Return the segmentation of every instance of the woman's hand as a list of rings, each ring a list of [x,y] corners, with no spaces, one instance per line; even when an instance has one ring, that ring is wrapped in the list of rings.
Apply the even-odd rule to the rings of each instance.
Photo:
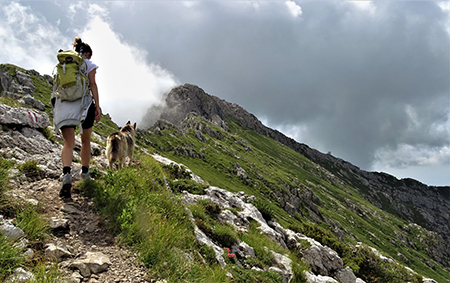
[[[102,115],[101,108],[98,106],[96,106],[95,113],[95,121],[98,123],[100,120]]]

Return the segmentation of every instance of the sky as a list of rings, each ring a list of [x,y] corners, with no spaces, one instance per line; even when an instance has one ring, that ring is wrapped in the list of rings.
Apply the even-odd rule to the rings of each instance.
[[[99,66],[96,78],[99,90],[101,107],[119,126],[130,120],[139,124],[148,107],[159,103],[172,87],[186,83],[198,85],[209,94],[239,105],[260,119],[264,124],[316,149],[348,161],[364,170],[385,172],[400,178],[412,178],[429,185],[450,186],[450,1],[289,1],[87,1],[0,1],[0,63],[8,63],[51,75],[55,66],[57,49],[70,49],[75,36],[79,36],[94,49],[92,61]]]

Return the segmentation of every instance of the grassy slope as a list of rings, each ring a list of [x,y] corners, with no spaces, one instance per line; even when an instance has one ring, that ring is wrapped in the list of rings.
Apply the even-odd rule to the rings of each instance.
[[[426,253],[426,247],[420,242],[420,238],[428,237],[429,233],[420,228],[413,228],[407,234],[403,228],[409,224],[398,218],[379,209],[361,197],[355,188],[341,185],[326,175],[324,171],[303,156],[267,137],[258,134],[250,130],[242,129],[230,120],[230,133],[223,132],[218,128],[210,125],[215,131],[220,131],[225,136],[220,140],[214,139],[205,134],[208,139],[206,144],[197,140],[191,132],[184,136],[178,134],[173,130],[167,129],[162,131],[163,135],[152,136],[147,134],[145,138],[151,141],[154,148],[161,154],[186,165],[198,175],[211,184],[233,192],[243,191],[251,195],[272,200],[274,213],[277,217],[279,223],[286,227],[290,225],[301,225],[306,222],[313,222],[306,215],[293,217],[288,214],[276,204],[276,199],[272,192],[276,190],[282,190],[285,184],[295,188],[301,185],[309,187],[325,203],[318,208],[323,216],[340,225],[345,233],[345,242],[354,245],[360,241],[377,249],[384,254],[409,267],[426,277],[432,278],[440,282],[449,282],[449,273],[435,263],[435,271],[425,264],[428,261],[432,262]],[[189,157],[182,155],[177,155],[173,149],[183,147],[199,154],[203,154],[204,159]],[[396,232],[404,234],[414,241],[417,248],[410,248],[397,239]],[[240,180],[233,171],[238,162],[246,172],[250,182]],[[247,141],[252,150],[247,152],[239,142],[243,140]],[[397,253],[400,253],[408,259],[408,263],[403,262]],[[331,228],[323,221],[320,226],[327,229]],[[258,174],[262,175],[266,181],[259,180]]]

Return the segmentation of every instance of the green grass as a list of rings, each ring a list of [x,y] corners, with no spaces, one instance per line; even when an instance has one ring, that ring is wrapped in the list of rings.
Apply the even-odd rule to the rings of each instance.
[[[417,236],[409,236],[416,244],[419,250],[412,250],[401,243],[397,245],[392,244],[392,239],[396,239],[395,232],[407,224],[392,213],[381,210],[363,198],[360,194],[361,187],[344,186],[328,176],[325,171],[298,153],[265,136],[260,135],[250,130],[243,129],[232,121],[228,121],[230,132],[226,132],[210,124],[213,130],[221,132],[222,138],[218,140],[204,134],[207,139],[206,143],[198,141],[192,131],[182,135],[172,128],[163,130],[162,135],[154,136],[145,133],[140,138],[150,141],[143,145],[179,163],[185,164],[196,174],[209,183],[232,192],[243,191],[247,194],[256,196],[258,208],[265,213],[267,219],[273,218],[283,226],[297,225],[301,226],[307,223],[321,228],[326,237],[317,237],[318,240],[338,250],[348,266],[352,267],[355,271],[359,270],[359,266],[351,254],[351,246],[361,241],[376,248],[384,254],[391,255],[397,262],[402,262],[396,252],[401,253],[409,259],[408,266],[423,275],[441,282],[449,282],[447,273],[442,266],[435,264],[434,270],[422,262],[429,260],[425,246],[420,244]],[[301,193],[306,193],[304,187],[308,187],[321,202],[314,203],[321,219],[326,220],[315,223],[310,214],[310,208],[305,203],[301,203],[298,212],[294,215],[287,214],[280,205],[278,196],[296,188]],[[248,179],[243,181],[237,177],[234,170],[237,162],[246,172]],[[252,150],[246,149],[244,140]],[[190,152],[188,157],[183,152]],[[351,180],[354,185],[356,180]]]
[[[146,156],[137,156],[142,161],[139,166],[126,167],[116,172],[109,171],[107,175],[99,180],[82,183],[80,189],[85,196],[93,198],[101,214],[108,218],[109,227],[113,233],[118,235],[121,243],[139,251],[142,262],[149,268],[150,277],[156,279],[161,278],[168,279],[170,283],[178,280],[188,280],[192,282],[224,282],[226,272],[218,266],[206,266],[195,251],[202,249],[195,240],[192,223],[190,222],[188,213],[179,199],[165,188],[164,181],[163,168],[153,158]],[[186,260],[186,254],[191,254],[192,262]]]
[[[21,267],[25,264],[25,260],[21,254],[22,251],[18,248],[14,246],[14,243],[8,240],[0,234],[0,281],[4,282],[3,281],[6,277],[12,273],[15,268]]]
[[[14,164],[10,161],[0,158],[0,214],[8,218],[13,219],[13,224],[24,231],[25,237],[31,245],[41,243],[48,238],[48,220],[44,218],[41,209],[27,204],[21,204],[14,201],[5,196],[5,192],[8,190],[9,178],[8,170],[13,168]],[[35,282],[60,282],[51,278],[56,278],[57,271],[57,267],[52,267],[51,269],[47,269],[46,263],[42,262],[39,258],[34,258],[30,261],[22,255],[24,251],[13,242],[7,239],[0,233],[0,283],[11,275],[16,268],[21,267],[27,270],[31,270],[36,277]],[[22,169],[29,173],[27,165],[24,165]],[[35,163],[30,166],[35,169]]]

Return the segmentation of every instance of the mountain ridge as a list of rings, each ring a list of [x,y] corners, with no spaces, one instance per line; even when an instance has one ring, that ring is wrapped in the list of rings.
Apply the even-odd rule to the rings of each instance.
[[[212,95],[207,94],[204,90],[194,84],[185,84],[174,88],[168,93],[165,99],[165,106],[157,109],[150,108],[142,120],[148,119],[148,113],[160,113],[159,118],[178,126],[182,124],[183,120],[188,114],[193,112],[218,126],[223,125],[225,120],[229,118],[236,120],[243,127],[248,128],[260,134],[267,136],[299,153],[328,171],[333,176],[349,185],[356,187],[366,199],[379,208],[436,232],[441,235],[445,242],[450,246],[450,200],[449,195],[450,187],[442,186],[429,186],[411,178],[399,179],[389,174],[382,172],[371,172],[363,170],[347,161],[318,151],[305,144],[300,143],[278,131],[264,126],[256,117],[237,104],[231,103]],[[450,252],[445,257],[450,259]],[[407,207],[413,204],[415,208]]]

